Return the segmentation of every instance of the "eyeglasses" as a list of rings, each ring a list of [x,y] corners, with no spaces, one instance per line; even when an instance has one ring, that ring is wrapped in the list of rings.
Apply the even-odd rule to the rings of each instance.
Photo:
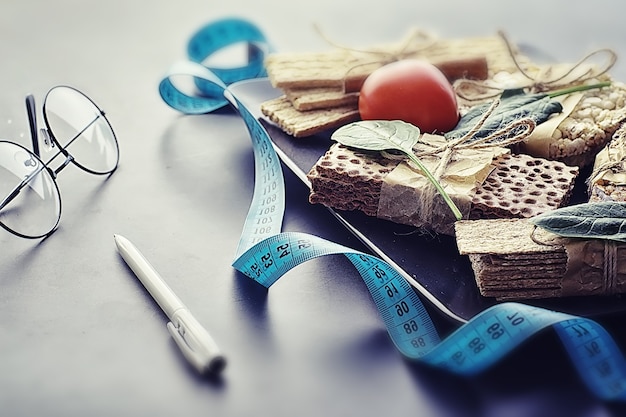
[[[111,174],[117,167],[119,160],[119,149],[117,140],[111,126],[104,113],[93,101],[81,92],[69,86],[56,86],[49,90],[44,100],[43,109],[45,127],[38,130],[34,98],[31,94],[25,99],[32,141],[32,151],[16,143],[0,139],[0,226],[19,237],[36,239],[48,236],[56,230],[61,217],[61,200],[56,178],[59,172],[72,163],[88,173],[99,175]],[[55,169],[51,168],[50,164],[62,154],[65,159]],[[46,159],[44,163],[40,145],[44,148]]]

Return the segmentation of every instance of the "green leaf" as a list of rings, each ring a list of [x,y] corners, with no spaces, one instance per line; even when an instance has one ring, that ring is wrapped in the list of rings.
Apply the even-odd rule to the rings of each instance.
[[[419,140],[421,132],[416,126],[399,120],[392,121],[362,121],[349,124],[341,127],[335,131],[330,138],[346,146],[352,147],[364,150],[379,151],[397,150],[406,154],[411,153],[413,148]]]
[[[413,152],[413,148],[419,140],[421,132],[417,126],[398,120],[392,121],[358,121],[341,127],[332,134],[331,138],[344,146],[373,151],[387,151],[394,150],[402,152],[413,162],[435,187],[452,211],[457,221],[463,217],[459,209],[432,174],[419,160]]]
[[[580,204],[553,210],[531,218],[530,221],[537,226],[563,237],[611,240],[621,242],[626,242],[626,203],[618,202],[594,202]]]
[[[551,115],[562,111],[562,105],[547,94],[540,93],[536,94],[525,94],[523,89],[510,89],[503,92],[500,98],[500,103],[489,116],[480,130],[473,136],[472,141],[484,138],[497,131],[505,128],[518,119],[531,118],[538,124],[547,120]],[[491,105],[491,103],[485,103],[473,107],[464,115],[460,119],[455,128],[444,135],[448,140],[461,138],[477,125],[480,120]]]

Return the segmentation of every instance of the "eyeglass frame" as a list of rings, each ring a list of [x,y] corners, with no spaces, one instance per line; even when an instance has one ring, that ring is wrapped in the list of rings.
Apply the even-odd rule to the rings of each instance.
[[[45,109],[47,97],[54,88],[67,88],[74,91],[82,96],[90,102],[98,112],[96,117],[90,122],[63,146],[59,142],[51,129],[46,112],[42,110],[45,127],[40,129],[42,135],[51,148],[57,148],[57,152],[45,162],[41,158],[37,121],[35,100],[32,94],[26,95],[25,102],[31,136],[32,150],[20,144],[7,140],[0,140],[0,143],[9,143],[19,147],[37,159],[42,168],[24,178],[14,189],[11,193],[0,201],[0,210],[6,206],[41,170],[46,169],[52,180],[58,197],[59,210],[56,222],[50,230],[43,234],[34,236],[26,235],[10,228],[0,220],[0,227],[19,237],[29,239],[38,239],[47,238],[57,230],[62,214],[62,202],[60,190],[56,179],[59,173],[71,163],[86,172],[95,175],[105,175],[109,176],[115,172],[118,167],[120,155],[118,141],[114,130],[104,111],[88,96],[81,91],[73,87],[65,85],[58,85],[49,89],[44,98],[43,109]],[[111,133],[116,152],[115,166],[110,171],[100,172],[88,168],[76,161],[74,156],[66,149],[101,117],[106,122]],[[55,170],[50,165],[61,153],[66,158]]]

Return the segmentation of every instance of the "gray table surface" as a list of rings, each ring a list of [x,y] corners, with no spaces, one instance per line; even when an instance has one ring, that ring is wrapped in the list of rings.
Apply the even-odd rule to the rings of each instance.
[[[447,36],[489,35],[503,28],[514,41],[534,45],[557,59],[574,61],[594,48],[609,47],[626,57],[624,7],[616,2],[541,1],[507,2],[439,0],[435,2],[396,0],[377,3],[321,0],[302,2],[229,0],[131,1],[7,0],[0,3],[0,137],[29,145],[24,96],[33,92],[40,103],[48,88],[63,83],[82,89],[104,108],[121,144],[120,169],[106,180],[70,167],[58,177],[64,206],[60,229],[45,241],[24,240],[3,232],[0,236],[0,414],[4,416],[412,416],[596,416],[625,415],[625,407],[598,402],[581,382],[554,335],[549,332],[537,336],[490,371],[469,380],[404,361],[390,341],[370,297],[357,272],[344,257],[323,258],[301,265],[267,292],[230,267],[252,194],[254,161],[246,129],[240,119],[229,110],[206,116],[183,116],[166,106],[158,96],[157,84],[173,62],[185,58],[186,39],[206,22],[229,16],[245,17],[259,25],[279,51],[324,50],[327,46],[312,27],[317,22],[329,36],[344,44],[361,45],[398,39],[413,25]],[[201,378],[189,367],[168,334],[164,316],[115,251],[114,232],[132,239],[224,349],[230,361],[221,379]],[[325,209],[308,205],[306,187],[287,173],[287,207],[284,229],[315,233],[334,241],[361,249],[359,241],[341,227]],[[625,349],[626,333],[621,325],[624,315],[601,319]],[[620,59],[612,73],[626,80],[626,64]]]

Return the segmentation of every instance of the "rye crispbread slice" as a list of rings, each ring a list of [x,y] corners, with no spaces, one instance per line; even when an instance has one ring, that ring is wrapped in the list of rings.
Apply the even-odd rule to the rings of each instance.
[[[352,77],[347,80],[345,85],[339,85],[317,86],[320,80],[311,80],[311,86],[306,86],[304,82],[295,87],[280,87],[296,110],[305,111],[313,109],[336,107],[351,104],[357,106],[359,91],[368,73],[359,77]],[[448,79],[452,83],[460,78],[476,80],[485,78],[489,75],[487,59],[483,57],[466,58],[434,63]],[[376,64],[377,68],[383,64]]]
[[[285,95],[297,111],[305,111],[321,109],[328,109],[336,107],[349,106],[357,109],[359,93],[355,92],[349,93],[344,92],[342,88],[338,87],[321,87],[317,88],[301,89],[297,88],[284,90]]]
[[[358,109],[351,105],[330,108],[328,109],[317,109],[304,112],[299,111],[294,108],[289,100],[284,95],[277,98],[266,101],[261,104],[261,111],[268,119],[279,127],[286,133],[294,137],[305,137],[324,132],[329,129],[336,128],[360,119]]]
[[[351,149],[339,144],[333,144],[330,148],[318,161],[308,174],[312,188],[309,198],[311,203],[324,205],[341,210],[349,211],[354,210],[361,211],[370,216],[376,216],[384,178],[398,165],[399,161],[385,158],[377,152],[368,152]]]
[[[469,214],[469,219],[488,218],[527,218],[564,205],[568,202],[579,170],[556,161],[549,161],[522,155],[507,155],[494,159],[493,170],[484,183],[475,189]],[[359,210],[368,215],[379,217],[379,204],[383,184],[386,177],[401,161],[381,157],[379,153],[355,150],[336,143],[322,156],[308,174],[312,188],[309,198],[311,203],[324,205],[341,210]],[[431,230],[442,233],[450,233],[454,219],[448,225],[441,225]],[[431,225],[407,223],[406,224],[428,229]]]

